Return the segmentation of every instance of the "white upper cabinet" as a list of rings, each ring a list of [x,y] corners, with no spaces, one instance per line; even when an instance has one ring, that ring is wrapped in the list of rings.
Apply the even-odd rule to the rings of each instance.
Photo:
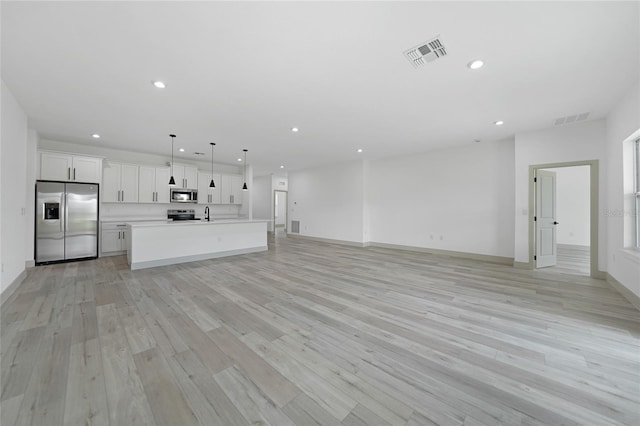
[[[215,188],[210,188],[209,186],[212,176],[210,172],[198,171],[198,204],[220,204],[221,200],[221,175],[214,173],[213,177]]]
[[[77,182],[97,183],[101,183],[102,171],[102,159],[97,157],[80,156],[63,153],[47,152],[40,152],[40,179],[45,180],[51,180]]]
[[[243,194],[242,187],[243,183],[242,176],[238,175],[221,175],[221,204],[242,204]]]
[[[102,201],[108,203],[138,203],[138,171],[139,167],[135,165],[108,162],[103,171]]]
[[[198,185],[198,170],[196,167],[174,163],[173,170],[173,174],[176,185],[177,188],[192,189],[197,189]]]
[[[139,203],[169,203],[169,188],[168,184],[170,177],[170,169],[167,167],[161,167],[139,166]]]

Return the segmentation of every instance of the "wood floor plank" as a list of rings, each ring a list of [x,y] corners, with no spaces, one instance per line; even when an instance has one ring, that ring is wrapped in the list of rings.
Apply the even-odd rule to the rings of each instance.
[[[156,347],[156,342],[143,317],[135,306],[117,308],[118,313],[123,325],[132,354],[136,354],[147,350]]]
[[[36,362],[27,387],[16,422],[19,425],[25,424],[54,426],[63,424],[66,390],[69,362],[69,357],[71,342],[71,326],[45,335],[39,350],[38,358]]]
[[[234,361],[267,397],[280,407],[286,404],[299,394],[302,391],[274,368],[266,362],[252,350],[234,336],[223,327],[208,333],[214,342],[225,351],[230,358]]]
[[[194,352],[189,350],[175,355],[175,359],[194,382],[202,394],[214,410],[222,425],[227,426],[244,426],[249,424],[236,406],[218,384],[209,370]]]
[[[253,350],[261,356],[284,376],[291,380],[293,384],[300,388],[320,406],[338,420],[344,419],[357,404],[350,396],[336,388],[306,367],[276,348],[267,340],[256,333],[251,333],[243,337],[243,341]]]
[[[69,369],[64,417],[64,423],[69,425],[109,426],[109,412],[107,404],[100,344],[97,338],[82,340],[71,345],[69,363]]]
[[[39,349],[44,337],[45,327],[41,326],[42,327],[32,328],[19,332],[12,341],[8,342],[3,341],[3,347],[5,344],[10,347],[2,359],[2,389],[1,400],[3,401],[24,394],[26,388],[28,384],[38,357]]]
[[[216,380],[221,387],[248,421],[252,424],[261,424],[265,422],[268,424],[282,426],[293,426],[294,424],[281,410],[275,403],[265,396],[255,384],[243,374],[244,373],[235,366],[227,369],[215,375]]]
[[[199,424],[203,426],[215,425],[218,426],[225,426],[215,409],[208,400],[194,381],[192,375],[187,372],[183,367],[175,358],[175,356],[171,356],[166,359],[171,368],[177,383],[180,388],[187,403],[198,420]]]
[[[72,344],[86,342],[98,338],[98,333],[96,308],[95,302],[91,301],[87,302],[82,302],[74,305],[72,328]]]
[[[127,341],[124,330],[121,324],[114,303],[97,306],[97,315],[106,391],[109,409],[110,424],[147,425],[156,425],[153,415]]]
[[[297,425],[314,425],[341,426],[341,422],[326,411],[312,399],[303,393],[299,395],[292,401],[282,408],[286,415],[292,419]]]
[[[171,426],[176,425],[186,426],[198,424],[198,420],[191,410],[184,398],[174,378],[170,368],[158,349],[152,348],[142,352],[138,353],[133,356],[157,425]]]
[[[362,405],[358,404],[351,412],[341,423],[345,426],[367,426],[371,425],[386,426],[390,425],[390,424]],[[406,421],[404,424],[406,425]]]
[[[8,399],[4,400],[0,402],[0,425],[15,425],[16,420],[21,406],[24,395],[22,394]]]

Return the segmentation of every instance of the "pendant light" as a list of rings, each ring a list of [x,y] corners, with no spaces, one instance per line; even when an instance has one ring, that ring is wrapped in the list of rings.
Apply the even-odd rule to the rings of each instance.
[[[247,149],[243,149],[244,155],[244,183],[242,189],[243,191],[247,191],[248,189],[246,181],[246,156],[248,151]]]
[[[209,188],[215,188],[215,184],[213,178],[213,149],[216,144],[214,143],[210,143],[211,147],[211,182],[210,180]]]
[[[168,186],[176,186],[175,180],[173,174],[173,165],[174,161],[173,158],[174,142],[174,138],[177,136],[174,134],[170,134],[172,146],[171,153],[171,174]]]

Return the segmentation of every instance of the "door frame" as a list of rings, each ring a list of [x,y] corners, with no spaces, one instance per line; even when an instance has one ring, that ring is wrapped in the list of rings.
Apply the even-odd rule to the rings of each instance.
[[[286,194],[285,217],[285,234],[288,233],[288,190],[282,190],[276,189],[275,191],[274,189],[273,202],[273,231],[275,235],[276,229],[276,205],[277,193],[279,192],[284,193]]]
[[[529,260],[528,269],[535,269],[535,265],[534,256],[537,250],[535,232],[535,223],[534,218],[536,210],[536,203],[534,178],[537,174],[537,170],[542,169],[582,166],[589,166],[590,172],[589,186],[590,188],[590,276],[594,278],[604,279],[605,274],[598,269],[599,219],[599,160],[588,160],[584,161],[565,162],[529,165]]]

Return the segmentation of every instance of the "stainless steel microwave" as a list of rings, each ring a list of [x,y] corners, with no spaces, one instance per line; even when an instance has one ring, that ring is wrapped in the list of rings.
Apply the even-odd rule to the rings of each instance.
[[[197,203],[198,199],[197,198],[197,190],[192,189],[170,188],[170,203]]]

